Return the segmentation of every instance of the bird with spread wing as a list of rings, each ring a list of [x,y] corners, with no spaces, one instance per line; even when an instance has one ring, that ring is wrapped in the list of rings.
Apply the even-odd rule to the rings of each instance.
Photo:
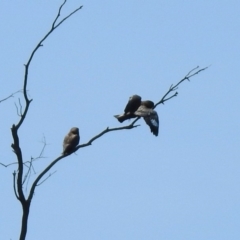
[[[113,116],[118,119],[118,121],[122,123],[124,121],[128,119],[139,117],[143,117],[146,123],[150,128],[151,132],[156,136],[158,136],[159,126],[159,120],[157,112],[153,110],[154,106],[153,102],[149,100],[143,101],[141,101],[141,97],[137,95],[132,95],[134,96],[130,97],[123,114]]]

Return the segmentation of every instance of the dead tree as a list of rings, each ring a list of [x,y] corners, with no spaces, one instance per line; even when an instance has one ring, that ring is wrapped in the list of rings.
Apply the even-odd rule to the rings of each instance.
[[[51,162],[36,178],[30,188],[29,194],[24,194],[23,190],[23,186],[30,172],[33,163],[33,159],[30,161],[24,161],[19,137],[18,132],[27,116],[32,101],[29,97],[27,93],[28,78],[28,74],[31,63],[35,54],[39,48],[43,46],[43,42],[64,22],[81,9],[83,8],[80,6],[73,11],[68,15],[61,20],[59,19],[61,14],[62,9],[68,0],[64,0],[61,6],[59,7],[57,15],[54,20],[49,31],[47,33],[40,41],[33,50],[30,56],[28,61],[25,65],[25,70],[23,82],[23,88],[22,92],[24,99],[24,106],[20,105],[20,108],[17,108],[19,117],[19,121],[11,126],[11,131],[13,142],[11,146],[16,156],[17,160],[15,163],[6,164],[0,163],[2,166],[7,167],[13,164],[17,164],[18,170],[13,172],[13,187],[15,195],[18,200],[21,204],[22,208],[22,218],[20,235],[19,240],[25,240],[26,238],[28,222],[29,212],[34,193],[37,186],[47,179],[50,175],[46,177],[46,175],[49,171],[57,162],[66,157],[70,154],[61,155]],[[195,67],[184,76],[177,84],[173,85],[172,84],[163,97],[155,104],[154,108],[177,96],[178,94],[177,90],[180,84],[186,81],[190,81],[190,79],[199,73],[207,69],[207,67],[203,68]],[[88,142],[77,146],[74,151],[77,151],[81,148],[89,146],[96,140],[106,134],[110,132],[122,130],[129,130],[139,126],[140,125],[135,125],[140,118],[141,117],[137,117],[129,124],[121,127],[111,128],[108,127],[98,134],[90,139]],[[26,176],[24,176],[24,169],[26,167],[28,168]],[[8,97],[0,101],[1,102],[13,96],[13,94]],[[46,145],[45,143],[40,156],[40,158]],[[45,179],[42,178],[45,176]]]

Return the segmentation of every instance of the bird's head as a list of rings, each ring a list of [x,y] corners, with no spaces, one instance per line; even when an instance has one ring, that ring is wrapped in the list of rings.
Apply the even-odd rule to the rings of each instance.
[[[148,108],[153,109],[154,105],[154,102],[153,102],[149,100],[145,100],[147,101],[142,101],[141,104],[142,105]]]
[[[75,127],[74,127],[72,128],[71,128],[70,132],[73,134],[79,134],[79,128]]]

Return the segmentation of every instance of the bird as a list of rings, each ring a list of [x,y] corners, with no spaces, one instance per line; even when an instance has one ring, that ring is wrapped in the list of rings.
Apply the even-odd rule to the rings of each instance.
[[[142,101],[140,106],[139,107],[135,113],[134,111],[134,115],[138,117],[143,117],[146,123],[150,128],[150,129],[153,134],[153,135],[158,136],[159,126],[159,120],[157,112],[154,109],[153,111],[154,105],[154,104],[152,101],[148,100],[144,101]]]
[[[75,147],[79,144],[80,139],[79,132],[79,128],[75,127],[72,127],[69,132],[65,137],[63,143],[63,153],[61,154],[65,155],[73,153],[75,151]]]
[[[140,96],[135,94],[136,95],[134,95],[130,97],[128,102],[124,110],[124,113],[119,115],[116,115],[113,117],[117,118],[120,123],[121,123],[126,120],[132,118],[136,118],[136,117],[134,113],[139,107],[141,104],[141,98]]]

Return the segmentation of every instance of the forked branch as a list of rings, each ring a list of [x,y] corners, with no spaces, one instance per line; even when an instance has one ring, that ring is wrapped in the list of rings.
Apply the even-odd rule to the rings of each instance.
[[[16,129],[18,129],[20,127],[24,120],[28,111],[29,106],[32,100],[33,99],[29,99],[27,95],[27,87],[28,77],[29,67],[33,58],[33,57],[39,48],[43,46],[43,42],[47,39],[50,34],[56,29],[65,21],[71,16],[82,8],[83,6],[78,7],[78,8],[73,11],[68,15],[64,18],[56,25],[56,21],[57,21],[61,14],[62,7],[64,6],[67,1],[68,0],[64,0],[64,2],[60,7],[58,11],[58,13],[52,25],[50,30],[48,32],[40,41],[36,46],[32,52],[26,65],[25,66],[24,84],[23,91],[25,101],[26,105],[24,111],[24,112],[21,117],[18,124],[16,125]]]
[[[103,136],[103,135],[113,131],[125,130],[129,130],[139,126],[134,124],[141,118],[137,117],[133,122],[128,125],[122,127],[112,128],[107,127],[107,128],[95,136],[91,138],[88,142],[77,146],[75,150],[75,153],[78,149],[92,145],[93,142],[99,138]],[[172,96],[168,97],[169,93],[176,90],[179,85],[186,80],[188,80],[192,77],[205,70],[207,67],[197,70],[199,71],[194,71],[199,68],[197,67],[193,69],[187,74],[187,75],[176,84],[175,85],[171,85],[169,89],[166,93],[158,103],[156,103],[155,107],[160,104],[165,102],[178,95],[176,91]],[[62,155],[57,158],[46,167],[39,175],[36,179],[32,185],[28,199],[30,202],[32,198],[36,187],[37,186],[39,185],[39,182],[46,173],[60,160],[70,155]]]
[[[200,70],[198,65],[197,67],[196,67],[189,71],[187,75],[176,84],[175,85],[171,85],[169,89],[159,102],[156,103],[154,107],[155,108],[160,104],[164,104],[164,103],[172,98],[177,96],[178,94],[179,93],[175,90],[177,90],[179,85],[183,82],[187,80],[190,81],[190,78],[194,76],[207,69],[209,67],[201,68]],[[173,92],[176,91],[172,96],[168,97],[168,95]]]
[[[62,7],[64,6],[67,1],[65,0],[64,0],[63,4],[59,7],[57,15],[51,26],[51,28],[47,33],[40,41],[36,46],[30,55],[29,60],[28,60],[26,65],[25,66],[25,70],[23,86],[23,93],[25,101],[25,106],[22,111],[22,106],[19,102],[20,106],[20,113],[18,110],[18,115],[20,115],[20,119],[18,123],[13,125],[11,129],[12,130],[13,142],[12,147],[17,157],[18,161],[17,185],[17,189],[19,198],[21,201],[25,201],[25,200],[22,188],[22,184],[24,183],[23,178],[23,163],[22,154],[20,146],[18,134],[18,130],[24,121],[25,118],[28,112],[29,107],[32,100],[28,98],[27,93],[27,88],[28,78],[29,68],[34,55],[37,51],[42,45],[43,43],[53,31],[57,28],[66,20],[75,13],[83,7],[81,6],[79,7],[73,11],[68,15],[64,18],[56,25],[56,23],[61,14]]]
[[[25,70],[23,82],[23,94],[25,102],[25,106],[22,107],[21,102],[19,102],[20,110],[17,107],[19,118],[18,124],[13,124],[11,129],[13,140],[12,146],[13,151],[16,155],[18,163],[18,169],[17,173],[14,173],[14,191],[17,198],[21,203],[23,208],[22,224],[20,236],[20,240],[25,240],[27,231],[27,224],[30,205],[33,193],[31,187],[30,194],[31,198],[25,199],[23,192],[23,185],[30,173],[31,169],[31,163],[29,169],[26,176],[23,180],[23,173],[24,165],[23,158],[20,146],[20,142],[18,134],[19,129],[23,123],[27,115],[29,108],[30,104],[32,100],[28,98],[27,91],[28,78],[29,68],[33,58],[38,49],[43,46],[43,43],[51,34],[57,28],[70,17],[82,8],[82,5],[73,11],[65,17],[58,23],[57,22],[61,14],[62,9],[65,4],[68,0],[64,0],[63,4],[58,8],[57,16],[55,18],[52,24],[50,29],[47,33],[39,42],[33,50],[25,66]],[[1,101],[6,100],[5,98]],[[0,164],[4,166],[6,165]]]
[[[42,179],[42,178],[57,162],[63,158],[64,158],[70,155],[61,155],[48,165],[39,175],[33,183],[28,197],[28,201],[31,201],[32,198],[35,190],[36,186],[40,185],[41,183],[38,182]],[[131,129],[136,127],[140,125],[138,125],[131,124],[126,126],[115,128],[108,128],[102,131],[102,132],[95,136],[91,139],[85,144],[82,144],[76,147],[75,151],[76,151],[80,148],[86,147],[91,145],[93,141],[94,141],[99,138],[103,135],[107,133],[112,131],[116,131],[126,129]]]

